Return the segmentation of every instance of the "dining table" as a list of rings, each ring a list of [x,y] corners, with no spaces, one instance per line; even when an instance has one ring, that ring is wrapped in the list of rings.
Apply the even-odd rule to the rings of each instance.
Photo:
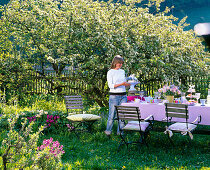
[[[120,105],[129,106],[134,106],[139,107],[141,115],[142,118],[144,119],[148,117],[149,115],[153,115],[155,121],[163,121],[165,117],[166,119],[165,108],[165,104],[163,103],[155,103],[137,102],[126,102],[128,103],[123,103]],[[201,117],[201,122],[198,124],[205,125],[210,125],[210,104],[206,104],[205,106],[201,106],[200,104],[195,104],[197,105],[190,106],[190,105],[188,106],[189,120],[187,121],[192,122],[200,115]]]

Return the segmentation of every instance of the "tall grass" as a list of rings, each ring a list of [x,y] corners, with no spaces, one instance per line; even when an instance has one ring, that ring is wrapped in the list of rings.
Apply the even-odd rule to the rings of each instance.
[[[78,138],[72,133],[66,132],[62,132],[59,134],[47,134],[44,138],[52,137],[57,140],[64,145],[65,153],[62,158],[65,168],[70,167],[74,169],[202,169],[206,169],[210,167],[209,136],[203,135],[194,134],[194,140],[189,143],[186,136],[181,136],[180,134],[176,134],[173,136],[174,142],[177,145],[173,147],[170,143],[166,135],[162,132],[151,132],[148,143],[149,147],[142,145],[138,146],[134,145],[129,146],[128,149],[123,145],[118,152],[118,146],[120,142],[120,137],[114,133],[111,138],[108,138],[104,135],[103,130],[101,125],[98,129],[95,129],[93,134],[87,133],[81,133]],[[114,129],[116,130],[116,124]]]

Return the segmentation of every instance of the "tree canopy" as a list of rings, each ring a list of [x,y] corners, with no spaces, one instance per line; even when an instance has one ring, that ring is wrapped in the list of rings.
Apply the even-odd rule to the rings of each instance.
[[[181,79],[183,81],[189,76],[195,77],[206,74],[207,68],[205,62],[205,56],[204,47],[201,43],[200,39],[195,36],[193,30],[185,31],[183,30],[186,25],[184,17],[177,26],[174,22],[177,18],[172,15],[167,15],[170,10],[168,7],[162,12],[158,12],[160,5],[163,0],[153,0],[149,1],[148,6],[144,8],[135,6],[142,0],[124,0],[123,3],[114,3],[111,0],[107,2],[102,1],[82,0],[53,0],[11,0],[2,10],[0,38],[1,50],[13,53],[18,51],[21,56],[29,61],[35,61],[50,62],[59,77],[67,64],[76,67],[77,71],[74,78],[81,80],[90,87],[87,91],[82,91],[98,102],[102,106],[107,104],[106,95],[107,95],[106,74],[109,69],[112,59],[117,54],[122,55],[125,59],[125,63],[124,68],[127,75],[131,74],[136,74],[140,81],[144,84],[144,75],[150,72],[150,76],[147,82],[154,81],[159,81],[168,82]],[[157,12],[156,14],[149,13],[149,6],[155,5]],[[97,82],[101,82],[99,87]]]

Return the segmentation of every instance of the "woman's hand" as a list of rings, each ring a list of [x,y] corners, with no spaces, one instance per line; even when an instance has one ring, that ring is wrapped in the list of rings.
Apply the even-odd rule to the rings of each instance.
[[[125,87],[132,85],[130,83],[124,82],[123,81],[122,85],[127,86]]]

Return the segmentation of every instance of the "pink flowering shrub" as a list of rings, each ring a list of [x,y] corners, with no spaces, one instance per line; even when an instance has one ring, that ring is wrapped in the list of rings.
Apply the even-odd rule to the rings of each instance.
[[[68,131],[70,131],[74,129],[74,126],[69,125],[71,124],[66,124],[66,125],[68,129]]]
[[[61,117],[54,115],[56,116],[51,115],[47,115],[47,120],[46,121],[49,128],[51,125],[52,124],[54,124],[58,122],[57,120]]]
[[[62,169],[62,165],[61,156],[64,152],[63,147],[58,141],[53,141],[52,138],[48,140],[44,140],[42,146],[38,147],[38,142],[40,134],[44,130],[44,126],[40,126],[37,132],[34,133],[33,129],[33,125],[38,122],[31,121],[28,125],[28,120],[24,117],[23,120],[22,126],[18,131],[15,125],[19,118],[19,114],[16,114],[14,118],[8,120],[9,126],[9,130],[6,136],[2,142],[0,147],[1,151],[0,164],[0,169],[49,169],[58,170]]]
[[[43,141],[43,145],[42,145],[36,149],[39,151],[41,151],[47,149],[49,150],[49,154],[53,155],[55,157],[61,157],[62,154],[66,152],[63,150],[63,145],[59,145],[61,144],[57,141],[53,141],[53,138],[49,138],[51,139],[46,139]]]
[[[34,117],[27,117],[27,118],[29,121],[30,124],[32,121],[36,121],[36,116],[32,116]]]
[[[49,113],[49,112],[43,110],[39,110],[37,111],[26,111],[22,112],[19,118],[16,123],[16,129],[20,129],[22,126],[23,119],[21,118],[27,118],[27,124],[34,122],[33,127],[33,131],[36,132],[40,126],[44,126],[44,130],[43,133],[45,133],[45,134],[53,132],[54,133],[61,133],[58,131],[65,129],[63,128],[67,128],[66,125],[68,123],[68,119],[66,119],[66,115],[61,112],[54,111]]]

